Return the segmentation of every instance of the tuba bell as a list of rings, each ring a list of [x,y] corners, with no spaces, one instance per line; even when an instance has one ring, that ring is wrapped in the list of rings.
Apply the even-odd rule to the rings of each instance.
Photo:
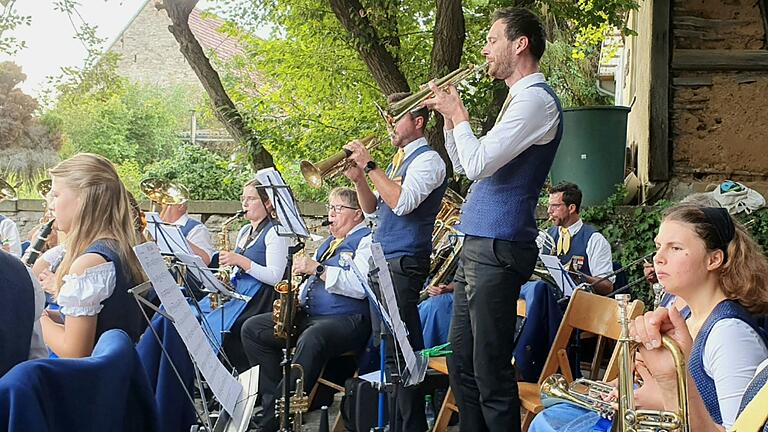
[[[155,204],[160,204],[161,206],[172,205],[178,205],[186,203],[189,199],[190,195],[188,189],[180,183],[175,182],[158,178],[148,178],[141,181],[140,188],[142,192],[152,202],[153,212]]]

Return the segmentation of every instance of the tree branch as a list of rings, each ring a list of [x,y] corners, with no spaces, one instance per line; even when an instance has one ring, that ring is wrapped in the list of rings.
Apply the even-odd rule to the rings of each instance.
[[[179,44],[180,50],[200,81],[208,95],[214,108],[215,115],[224,125],[227,130],[237,141],[245,143],[249,147],[253,169],[257,170],[265,167],[274,166],[273,157],[260,143],[254,131],[249,128],[244,118],[226,92],[218,74],[211,64],[189,26],[188,19],[198,0],[163,0],[163,4],[156,4],[157,9],[165,9],[172,23],[168,28]]]

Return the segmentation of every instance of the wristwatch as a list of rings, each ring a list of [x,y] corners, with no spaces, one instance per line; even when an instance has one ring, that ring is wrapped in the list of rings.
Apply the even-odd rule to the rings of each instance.
[[[324,273],[326,269],[324,265],[322,264],[318,264],[315,271],[316,273],[314,274],[318,277],[319,277]]]
[[[367,174],[371,171],[376,169],[377,167],[377,165],[375,161],[371,160],[369,161],[368,161],[364,168],[365,175],[366,174]]]

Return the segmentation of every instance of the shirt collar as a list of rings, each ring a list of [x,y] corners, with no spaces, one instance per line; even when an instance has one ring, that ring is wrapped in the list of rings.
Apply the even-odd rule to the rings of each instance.
[[[539,72],[528,75],[522,78],[512,85],[509,89],[509,93],[511,97],[515,97],[518,94],[523,90],[535,84],[541,83],[545,82],[544,74]]]
[[[188,223],[189,218],[188,214],[185,214],[172,223],[173,225],[182,226],[186,225],[187,221]]]
[[[425,137],[421,137],[411,142],[404,146],[403,151],[404,149],[404,158],[409,157],[414,151],[423,146],[428,145],[427,141]]]
[[[583,225],[583,221],[579,218],[575,223],[568,227],[569,232],[572,237],[576,235],[579,232]]]

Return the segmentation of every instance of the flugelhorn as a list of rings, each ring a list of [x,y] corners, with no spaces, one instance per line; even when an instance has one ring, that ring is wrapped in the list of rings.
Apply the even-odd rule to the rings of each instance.
[[[331,178],[340,174],[348,168],[350,162],[348,159],[352,152],[346,149],[342,149],[323,160],[315,164],[306,160],[300,162],[300,171],[310,187],[317,188],[323,187],[323,179]],[[369,152],[379,146],[384,140],[373,135],[370,135],[360,140],[363,145],[367,148]]]
[[[426,84],[421,86],[419,91],[399,101],[392,104],[385,109],[377,104],[376,106],[380,114],[384,119],[388,126],[388,128],[392,128],[405,114],[420,108],[424,101],[434,96],[434,92]],[[453,71],[441,78],[434,80],[435,85],[440,89],[445,89],[450,86],[454,86],[483,71],[488,67],[488,62],[478,65],[470,64]]]

